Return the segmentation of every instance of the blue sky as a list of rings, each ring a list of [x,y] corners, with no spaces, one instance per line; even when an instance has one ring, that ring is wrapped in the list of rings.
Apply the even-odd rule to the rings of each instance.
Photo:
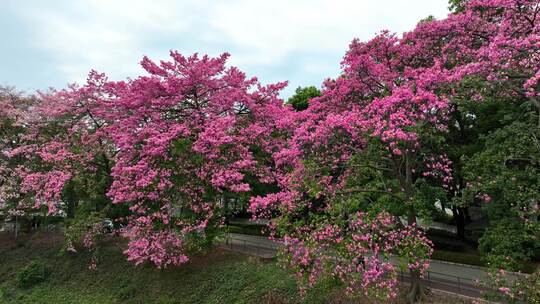
[[[113,80],[139,76],[143,73],[138,63],[144,54],[155,60],[167,59],[169,50],[177,50],[185,54],[197,53],[213,55],[228,51],[231,55],[229,64],[238,67],[250,76],[256,76],[264,83],[289,80],[289,87],[281,94],[285,98],[289,97],[297,86],[320,85],[325,78],[338,76],[340,62],[351,40],[356,37],[366,41],[384,28],[400,34],[413,28],[419,20],[430,15],[443,19],[448,13],[447,0],[227,0],[178,0],[76,0],[0,0],[0,84],[11,85],[29,92],[50,87],[61,88],[72,82],[83,82],[89,70],[94,69],[105,73]]]

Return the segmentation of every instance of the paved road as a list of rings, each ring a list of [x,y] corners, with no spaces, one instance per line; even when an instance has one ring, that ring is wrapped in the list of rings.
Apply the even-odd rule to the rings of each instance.
[[[479,287],[476,280],[484,281],[487,275],[485,269],[480,267],[446,262],[437,260],[431,260],[429,269],[425,279],[425,285],[435,289],[446,291],[472,297],[479,297],[487,290]],[[273,241],[263,237],[239,234],[230,234],[226,242],[222,246],[232,250],[243,252],[267,258],[275,257],[278,249],[283,244],[278,241]],[[408,281],[408,274],[404,273],[401,277],[402,281]]]

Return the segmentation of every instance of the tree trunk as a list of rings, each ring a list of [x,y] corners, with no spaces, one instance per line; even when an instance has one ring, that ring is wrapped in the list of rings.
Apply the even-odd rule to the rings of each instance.
[[[407,293],[407,298],[408,302],[412,304],[419,300],[420,298],[423,294],[423,288],[419,271],[417,270],[410,270],[411,285],[408,295]]]
[[[409,293],[407,294],[407,298],[410,304],[414,303],[422,297],[424,290],[421,280],[420,273],[417,269],[410,269],[410,277],[411,283]],[[411,209],[409,214],[408,221],[408,225],[416,224],[416,213],[414,209]]]
[[[412,200],[413,198],[413,176],[410,152],[407,151],[405,155],[405,183],[404,187],[407,201],[410,205],[408,215],[408,224],[410,225],[417,224],[417,213]],[[410,274],[411,284],[409,292],[407,296],[409,303],[416,303],[417,300],[422,297],[423,293],[423,288],[421,280],[420,273],[418,270],[410,270]]]
[[[456,222],[457,238],[462,241],[465,241],[465,212],[464,208],[460,207],[452,207],[452,211],[454,218]]]
[[[226,231],[229,231],[229,226],[230,216],[231,218],[229,211],[229,204],[228,199],[227,199],[222,196],[221,198],[223,201],[225,213],[225,217]]]

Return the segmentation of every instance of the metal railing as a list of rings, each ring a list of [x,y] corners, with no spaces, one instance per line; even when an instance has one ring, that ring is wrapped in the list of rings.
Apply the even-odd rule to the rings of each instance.
[[[224,241],[220,244],[221,246],[231,250],[244,252],[268,258],[275,257],[280,243],[273,243],[276,245],[268,245],[268,242],[263,242],[257,241],[258,237],[252,236],[248,236],[238,237],[230,234],[225,237]]]
[[[427,270],[423,278],[421,279],[425,286],[435,289],[456,293],[473,297],[478,297],[487,292],[491,292],[494,290],[481,286],[477,280],[469,278],[438,272]],[[410,274],[401,270],[400,269],[399,276],[400,281],[405,282],[410,282]]]

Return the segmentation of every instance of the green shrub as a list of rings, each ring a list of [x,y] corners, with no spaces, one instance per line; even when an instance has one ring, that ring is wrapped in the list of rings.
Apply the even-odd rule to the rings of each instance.
[[[528,228],[528,226],[520,221],[511,219],[503,219],[490,226],[479,241],[479,250],[489,255],[499,256],[499,258],[493,258],[493,262],[500,262],[505,263],[510,260],[517,261],[526,261],[531,259],[534,255],[534,249],[540,248],[540,244],[537,239],[535,233]]]
[[[50,271],[48,267],[43,263],[39,261],[33,261],[25,267],[18,273],[17,278],[20,287],[27,288],[44,281],[49,277]]]

